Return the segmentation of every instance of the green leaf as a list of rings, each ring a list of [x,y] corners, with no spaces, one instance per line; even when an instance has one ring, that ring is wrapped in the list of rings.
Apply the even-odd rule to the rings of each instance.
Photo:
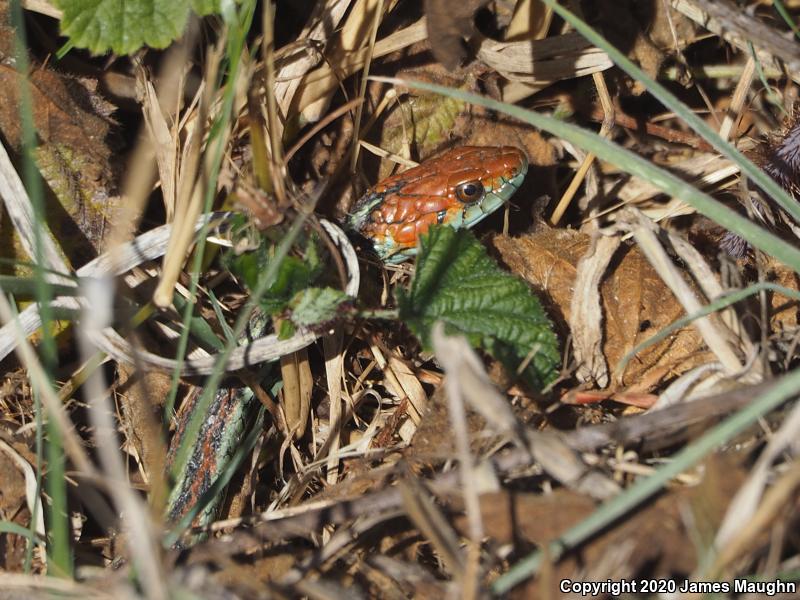
[[[522,375],[528,384],[539,389],[553,381],[558,373],[560,358],[557,339],[540,303],[525,282],[501,270],[487,254],[484,248],[468,230],[456,230],[447,226],[434,226],[420,239],[421,247],[414,278],[408,291],[400,291],[398,298],[400,316],[428,349],[433,323],[443,320],[447,333],[459,332],[465,335],[473,346],[484,349],[502,363],[510,373],[515,373],[528,356],[533,355]]]
[[[191,4],[194,11],[199,15],[204,16],[220,12],[220,0],[192,0]]]
[[[342,291],[326,287],[324,288],[308,288],[295,295],[290,304],[292,310],[291,321],[297,325],[308,327],[332,321],[338,316],[340,307],[345,302],[349,301],[350,297]]]
[[[296,330],[294,325],[291,321],[287,320],[279,320],[279,328],[277,334],[279,340],[287,340],[295,334]]]
[[[309,286],[316,275],[313,270],[308,267],[307,263],[294,256],[284,259],[278,269],[276,279],[260,300],[259,304],[264,312],[274,315],[282,311],[288,304],[291,298],[299,291]],[[248,283],[251,290],[255,288]]]
[[[308,239],[302,257],[288,256],[281,263],[273,280],[258,303],[262,311],[269,315],[277,315],[286,309],[293,297],[304,289],[309,288],[324,270],[318,246],[314,238]],[[224,263],[230,271],[242,279],[248,289],[253,290],[259,285],[259,281],[272,259],[272,244],[264,238],[258,248],[237,256],[233,253],[228,253]]]
[[[89,49],[92,53],[103,54],[110,50],[118,54],[130,54],[144,45],[163,49],[182,34],[189,15],[189,0],[174,0],[166,2],[157,0],[57,0],[55,5],[62,10],[61,33],[68,37],[73,45]],[[203,6],[210,3],[204,0]]]

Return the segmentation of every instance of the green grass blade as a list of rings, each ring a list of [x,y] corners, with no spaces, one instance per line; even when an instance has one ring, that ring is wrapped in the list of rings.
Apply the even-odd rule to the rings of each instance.
[[[215,197],[218,177],[225,148],[223,132],[231,122],[236,90],[236,83],[245,48],[246,38],[251,26],[256,2],[249,0],[238,7],[238,18],[229,18],[225,20],[228,25],[228,36],[227,55],[228,59],[227,86],[223,95],[222,108],[210,131],[207,152],[212,152],[213,160],[206,187],[204,202],[204,212],[210,212]],[[179,338],[176,354],[176,361],[181,364],[187,352],[191,319],[196,297],[209,224],[205,222],[198,234],[198,240],[194,253],[194,258],[190,270],[189,300],[183,314],[184,327]],[[164,416],[167,421],[171,418],[180,380],[180,366],[173,371],[170,391],[165,402]]]
[[[46,223],[43,186],[34,157],[36,146],[36,132],[34,123],[32,98],[27,75],[31,71],[28,56],[25,23],[20,3],[12,0],[10,13],[14,34],[16,67],[20,76],[19,107],[22,136],[23,181],[31,203],[36,223]],[[65,454],[61,445],[61,436],[53,418],[47,422],[48,437],[48,467],[47,488],[52,501],[49,517],[49,561],[52,572],[72,577],[72,559],[70,543],[64,458]],[[34,227],[34,277],[36,284],[36,299],[39,304],[42,324],[42,338],[41,349],[43,366],[48,374],[52,373],[58,362],[57,348],[52,333],[53,314],[50,305],[54,293],[45,276],[44,237],[50,234],[41,227]],[[44,467],[41,454],[37,454],[37,473],[41,473]],[[37,427],[44,427],[41,410],[36,413]],[[42,391],[34,388],[34,397]],[[31,522],[31,529],[35,528],[35,521]]]
[[[13,534],[23,537],[30,543],[40,545],[44,545],[44,542],[38,539],[29,529],[11,521],[0,520],[0,533]]]
[[[237,344],[249,322],[254,311],[258,305],[258,301],[272,283],[282,261],[286,256],[305,223],[306,214],[301,212],[276,248],[274,256],[265,270],[258,286],[253,291],[248,301],[239,313],[233,329],[234,338],[226,343],[225,348],[221,353],[213,371],[206,380],[204,388],[193,415],[187,427],[183,442],[176,453],[172,472],[177,473],[183,470],[191,455],[191,443],[197,436],[224,373],[224,367],[228,357]]]
[[[782,0],[773,0],[773,6],[782,18],[787,25],[791,28],[797,38],[800,38],[800,31],[794,21],[793,17],[789,13],[784,4]]]
[[[722,139],[709,125],[662,85],[651,78],[641,69],[586,23],[554,0],[543,0],[544,3],[571,25],[590,42],[606,52],[614,63],[636,81],[640,83],[666,107],[672,111],[679,117],[693,130],[712,145],[716,150],[739,166],[742,173],[746,175],[800,223],[800,204],[796,201],[769,176],[727,141]]]
[[[762,291],[773,291],[800,301],[800,292],[769,282],[761,282],[742,289],[731,292],[718,297],[700,310],[679,319],[660,330],[654,335],[636,346],[623,356],[615,368],[617,372],[623,372],[629,361],[637,354],[643,350],[665,339],[678,330],[698,319],[723,309]]]
[[[56,419],[48,419],[47,429],[48,437],[46,446],[47,464],[47,490],[51,500],[48,536],[52,544],[48,553],[52,560],[52,568],[54,573],[64,577],[71,577],[73,569],[68,507],[67,500],[66,477],[66,455],[63,447],[61,431],[56,423]]]
[[[781,103],[780,95],[777,93],[773,86],[770,85],[768,81],[762,64],[757,55],[755,48],[752,43],[748,41],[747,44],[751,59],[753,60],[756,72],[766,92],[768,100],[776,107],[780,110],[784,118],[787,118],[789,115],[787,111]]]
[[[547,558],[555,562],[565,553],[579,545],[656,493],[676,476],[700,462],[703,458],[754,424],[762,417],[779,406],[788,399],[800,393],[800,369],[796,369],[776,381],[770,389],[745,408],[715,427],[699,439],[688,445],[674,456],[671,461],[649,477],[642,478],[617,496],[602,505],[586,519],[568,530],[548,546]],[[496,594],[503,594],[537,572],[545,557],[543,551],[536,551],[520,561],[493,583],[491,589]]]
[[[25,298],[33,296],[38,294],[39,286],[41,285],[40,278],[32,278],[4,275],[0,275],[0,289],[5,293],[10,293]],[[50,289],[53,294],[61,296],[75,296],[79,294],[79,289],[74,286],[59,284],[51,284]]]
[[[528,110],[474,94],[429,83],[381,77],[372,77],[377,81],[387,82],[453,97],[509,115],[561,138],[617,166],[621,169],[651,183],[666,193],[682,200],[704,215],[739,235],[755,247],[775,257],[795,271],[800,273],[800,250],[734,211],[670,172],[654,165],[644,158],[588,130]]]

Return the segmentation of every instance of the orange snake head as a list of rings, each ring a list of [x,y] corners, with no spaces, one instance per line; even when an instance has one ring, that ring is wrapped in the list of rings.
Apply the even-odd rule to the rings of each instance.
[[[420,165],[388,178],[372,188],[356,202],[348,218],[348,225],[371,241],[381,259],[388,263],[399,263],[415,255],[419,237],[433,224],[447,224],[455,228],[471,227],[502,206],[520,186],[527,171],[528,161],[523,151],[515,147],[486,147],[464,146],[451,150]]]

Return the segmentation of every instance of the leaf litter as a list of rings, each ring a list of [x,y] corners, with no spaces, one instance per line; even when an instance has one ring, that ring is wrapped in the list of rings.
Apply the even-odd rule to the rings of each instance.
[[[134,112],[88,87],[89,104],[71,100],[76,80],[69,68],[31,70],[38,169],[57,197],[66,188],[83,204],[66,212],[75,230],[48,216],[54,239],[77,269],[106,249],[111,227],[138,236],[170,219],[193,226],[216,147],[222,150],[212,207],[237,196],[248,199],[248,212],[270,216],[262,226],[240,231],[239,248],[265,234],[264,259],[245,275],[227,272],[211,251],[201,258],[204,271],[192,281],[189,233],[184,248],[167,242],[173,278],[159,287],[166,308],[131,326],[131,315],[152,299],[159,275],[155,251],[124,269],[114,308],[126,351],[112,353],[104,395],[119,402],[113,419],[121,443],[102,442],[84,415],[86,358],[73,347],[74,326],[58,336],[59,369],[51,372],[50,418],[64,425],[70,469],[65,488],[75,509],[69,540],[81,578],[69,589],[36,577],[0,576],[0,586],[95,597],[129,588],[129,577],[148,572],[129,545],[135,515],[118,511],[121,500],[99,497],[95,481],[123,482],[152,510],[140,532],[153,531],[155,583],[135,591],[148,597],[188,589],[203,597],[257,597],[267,588],[274,594],[316,596],[482,596],[491,591],[529,597],[559,597],[559,581],[661,579],[729,582],[746,577],[796,582],[797,544],[786,532],[796,518],[795,409],[779,408],[701,461],[665,481],[659,492],[606,522],[600,534],[565,541],[563,555],[551,555],[509,583],[537,550],[602,516],[606,507],[647,480],[717,422],[773,389],[772,379],[797,368],[796,269],[750,248],[736,257],[719,252],[724,230],[659,188],[509,117],[443,97],[360,81],[369,73],[433,82],[512,102],[590,127],[610,105],[620,118],[604,135],[737,207],[746,193],[736,165],[714,154],[673,115],[664,113],[642,85],[613,66],[608,54],[565,25],[546,2],[461,3],[461,26],[446,23],[448,2],[401,3],[312,1],[303,15],[278,6],[274,64],[265,64],[255,31],[240,71],[221,69],[222,46],[213,47],[193,70],[182,57],[170,73],[82,56],[83,65],[146,84]],[[340,217],[365,188],[399,167],[370,153],[370,147],[417,162],[459,143],[523,146],[533,168],[511,203],[475,230],[492,254],[472,263],[446,265],[428,302],[419,291],[426,263],[383,270],[362,243],[360,282],[345,295],[347,268],[333,265],[343,246],[310,217],[302,236],[318,235],[329,271],[295,286],[271,309],[275,339],[308,327],[323,342],[280,355],[282,388],[258,383],[263,370],[245,357],[220,389],[251,387],[258,401],[245,419],[250,442],[217,498],[212,521],[174,541],[175,525],[162,518],[172,476],[162,461],[180,410],[187,412],[205,383],[189,373],[175,389],[168,374],[144,365],[156,349],[173,358],[183,327],[174,293],[191,301],[219,343],[230,338],[237,316],[284,237],[315,205],[323,217]],[[647,10],[636,3],[591,3],[583,16],[654,78],[678,77],[678,96],[716,128],[727,106],[739,106],[731,136],[748,149],[783,140],[769,133],[792,128],[792,69],[798,46],[766,9],[693,1]],[[38,373],[34,357],[3,361],[2,400],[2,523],[30,527],[35,498],[21,483],[31,478],[19,459],[49,475],[47,462],[36,462],[33,394],[25,372]],[[469,281],[469,268],[495,262],[510,271],[497,276],[493,288],[514,281],[520,319],[554,333],[527,357],[517,334],[498,343],[502,327],[479,311],[447,333],[435,330],[436,319],[452,317],[435,288]],[[58,572],[56,560],[37,551],[28,559],[25,535],[5,527],[4,571]],[[713,317],[693,315],[702,305],[761,279],[784,284],[786,293],[761,293]],[[364,89],[367,103],[325,123],[288,164],[281,164],[274,140],[292,141]],[[4,62],[7,96],[0,123],[9,151],[21,153],[15,69]],[[543,225],[582,161],[587,167],[557,229]],[[754,55],[777,87],[768,91],[736,79]],[[97,471],[83,448],[123,454],[123,472]],[[485,252],[471,234],[440,230],[459,239],[459,257]],[[295,281],[308,271],[301,244],[287,250]],[[109,135],[128,143],[129,172],[116,165]],[[289,199],[272,199],[263,188],[263,172],[283,184]],[[649,346],[642,344],[688,313],[695,320]],[[115,202],[140,196],[139,213],[121,220]],[[193,333],[186,355],[193,361],[213,350]],[[164,66],[170,53],[142,50],[149,65]],[[182,84],[170,103],[164,83],[180,72]],[[768,28],[750,52],[741,36]],[[220,71],[236,77],[227,88],[214,89]],[[143,139],[136,136],[142,110],[149,122]],[[237,246],[222,226],[211,237]],[[737,84],[750,103],[731,103]],[[151,176],[125,179],[144,163]],[[88,564],[103,564],[103,573],[87,574]],[[18,334],[3,343],[8,350],[21,343]],[[779,235],[794,240],[789,220]],[[274,80],[275,106],[264,85]],[[267,129],[259,143],[251,124]],[[167,44],[166,23],[155,43]]]

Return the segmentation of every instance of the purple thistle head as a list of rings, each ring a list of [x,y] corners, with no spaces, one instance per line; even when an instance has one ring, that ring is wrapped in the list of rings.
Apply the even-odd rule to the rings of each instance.
[[[789,193],[793,193],[800,178],[800,120],[796,120],[789,130],[774,143],[770,145],[764,154],[763,170],[767,173]]]

